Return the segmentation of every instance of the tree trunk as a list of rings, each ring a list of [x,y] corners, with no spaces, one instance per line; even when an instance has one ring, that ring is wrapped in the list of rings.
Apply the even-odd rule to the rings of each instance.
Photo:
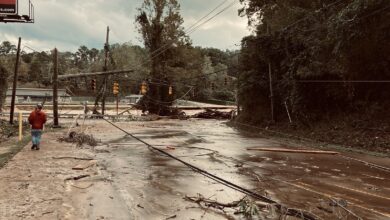
[[[2,112],[3,108],[6,98],[6,94],[8,87],[8,81],[7,83],[8,74],[7,70],[0,64],[0,112]]]

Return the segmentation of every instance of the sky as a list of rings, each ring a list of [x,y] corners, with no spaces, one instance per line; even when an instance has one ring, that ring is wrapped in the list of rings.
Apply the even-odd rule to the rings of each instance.
[[[122,43],[129,42],[137,45],[141,45],[140,36],[135,28],[134,21],[137,8],[141,6],[143,0],[32,0],[35,8],[35,23],[31,24],[11,23],[0,23],[0,42],[6,40],[16,44],[18,36],[22,37],[22,44],[26,45],[37,50],[49,50],[56,47],[61,51],[76,51],[80,45],[84,45],[90,48],[103,48],[105,37],[106,27],[110,25],[110,43]],[[184,27],[189,27],[224,1],[227,1],[221,8],[213,13],[213,15],[234,1],[238,2],[224,12],[200,27],[193,33],[189,35],[193,42],[194,46],[210,47],[233,50],[238,48],[241,38],[250,34],[245,17],[239,17],[237,11],[241,6],[238,0],[178,0],[181,6],[181,14],[184,20]],[[28,0],[19,0],[19,14],[26,14],[28,11]]]

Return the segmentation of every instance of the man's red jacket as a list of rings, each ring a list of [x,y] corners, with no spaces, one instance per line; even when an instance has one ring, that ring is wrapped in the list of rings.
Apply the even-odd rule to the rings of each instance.
[[[35,110],[31,112],[29,118],[28,117],[29,122],[32,126],[32,129],[43,129],[43,125],[46,123],[47,117],[46,119],[46,114],[42,111],[37,111]]]

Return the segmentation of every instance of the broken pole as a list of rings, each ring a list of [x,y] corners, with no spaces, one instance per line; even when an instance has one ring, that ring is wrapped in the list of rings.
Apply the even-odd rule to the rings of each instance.
[[[10,112],[10,124],[13,124],[14,112],[15,106],[16,90],[17,84],[19,63],[20,55],[21,37],[19,37],[18,42],[17,54],[16,57],[15,68],[12,91],[11,107]]]
[[[109,44],[109,26],[107,26],[106,41],[104,48],[105,50],[105,62],[104,64],[103,71],[107,71],[108,69],[108,62]],[[106,114],[105,113],[105,104],[106,94],[107,84],[108,76],[106,75],[104,79],[102,99],[102,115]]]
[[[56,47],[54,50],[54,64],[53,83],[53,123],[54,121],[53,127],[56,128],[61,127],[59,126],[58,113],[58,51]]]

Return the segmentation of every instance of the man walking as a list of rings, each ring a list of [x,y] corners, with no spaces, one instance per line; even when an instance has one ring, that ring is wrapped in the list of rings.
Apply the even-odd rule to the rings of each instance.
[[[43,127],[46,122],[47,118],[45,113],[42,110],[42,105],[38,103],[34,111],[31,112],[30,115],[28,119],[31,126],[32,144],[33,144],[31,148],[33,151],[34,149],[39,150],[40,148],[40,143]]]

